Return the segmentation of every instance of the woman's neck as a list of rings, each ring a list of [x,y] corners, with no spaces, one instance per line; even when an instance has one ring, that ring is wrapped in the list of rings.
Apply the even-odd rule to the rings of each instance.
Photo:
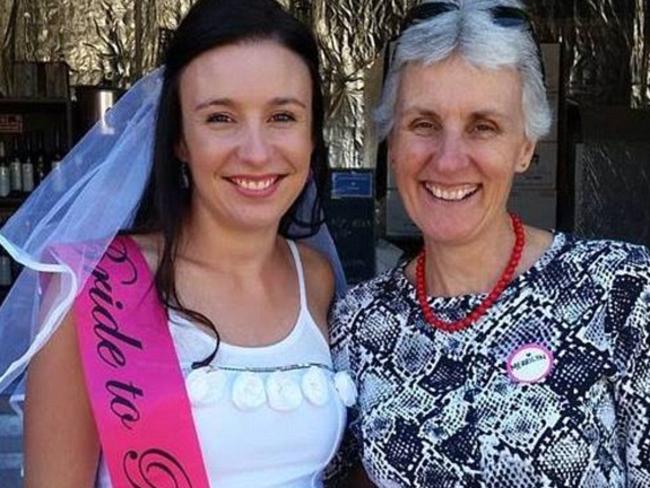
[[[435,296],[454,296],[489,292],[497,282],[508,264],[515,241],[515,237],[509,216],[505,216],[499,223],[482,232],[467,242],[450,244],[429,241],[425,239],[426,259],[426,268],[425,273],[428,294]]]
[[[205,267],[235,276],[239,275],[254,276],[263,271],[273,259],[278,249],[278,239],[277,228],[273,227],[254,230],[224,226],[213,219],[193,215],[185,221],[179,246],[179,257],[183,259]]]

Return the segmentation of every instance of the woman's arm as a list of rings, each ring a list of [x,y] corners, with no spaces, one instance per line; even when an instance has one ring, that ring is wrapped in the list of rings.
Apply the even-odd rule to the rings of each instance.
[[[376,486],[369,479],[364,469],[363,470],[363,465],[359,463],[353,469],[348,482],[348,488],[373,488]]]
[[[618,331],[617,351],[615,360],[622,370],[616,386],[617,404],[616,408],[618,437],[621,441],[626,469],[627,486],[644,486],[650,479],[650,253],[644,248],[637,247],[623,266],[617,271],[606,313],[606,319],[610,328]]]
[[[25,429],[24,433],[25,457],[25,488],[89,488],[94,486],[99,456],[99,442],[85,387],[73,317],[69,314],[54,335],[32,361],[28,370],[25,409]]]

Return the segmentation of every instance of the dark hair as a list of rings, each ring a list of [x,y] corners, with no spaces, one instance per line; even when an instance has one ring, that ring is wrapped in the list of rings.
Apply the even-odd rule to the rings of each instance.
[[[184,217],[189,210],[191,191],[181,185],[181,163],[175,156],[175,146],[181,135],[181,108],[178,88],[180,75],[185,67],[194,59],[203,53],[216,47],[254,41],[273,40],[299,56],[309,69],[312,81],[312,133],[314,148],[311,157],[311,175],[319,190],[324,186],[327,168],[326,151],[323,135],[324,112],[319,70],[318,46],[311,31],[286,11],[275,0],[198,0],[190,9],[174,34],[164,58],[165,69],[157,116],[153,157],[153,170],[139,206],[131,233],[161,232],[163,239],[163,247],[155,277],[155,286],[162,303],[213,329],[219,335],[213,322],[201,313],[184,307],[177,294],[174,274],[176,254]],[[306,187],[281,219],[278,233],[286,237],[296,239],[312,236],[317,232],[323,220],[321,207],[318,198],[308,213],[307,221],[302,221],[296,213],[306,196]],[[193,366],[198,367],[212,360],[219,345],[217,340],[217,347],[211,356]]]

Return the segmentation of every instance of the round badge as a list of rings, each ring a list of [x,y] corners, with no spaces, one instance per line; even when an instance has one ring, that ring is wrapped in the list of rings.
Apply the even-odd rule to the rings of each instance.
[[[545,347],[539,344],[531,343],[522,346],[513,352],[507,359],[507,369],[509,377],[514,381],[518,383],[536,383],[541,381],[549,375],[553,366],[553,355],[551,351]]]

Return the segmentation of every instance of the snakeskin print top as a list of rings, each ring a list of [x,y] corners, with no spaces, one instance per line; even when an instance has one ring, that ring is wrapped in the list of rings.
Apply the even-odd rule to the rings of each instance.
[[[613,241],[588,241],[557,233],[552,244],[534,266],[513,281],[486,315],[466,330],[451,334],[437,331],[424,321],[413,287],[405,278],[403,265],[352,289],[332,310],[332,340],[336,368],[350,370],[361,395],[350,428],[349,444],[341,451],[336,469],[360,454],[365,469],[378,487],[650,487],[650,253],[646,248]],[[443,319],[454,320],[467,314],[485,295],[429,298],[431,306]]]

